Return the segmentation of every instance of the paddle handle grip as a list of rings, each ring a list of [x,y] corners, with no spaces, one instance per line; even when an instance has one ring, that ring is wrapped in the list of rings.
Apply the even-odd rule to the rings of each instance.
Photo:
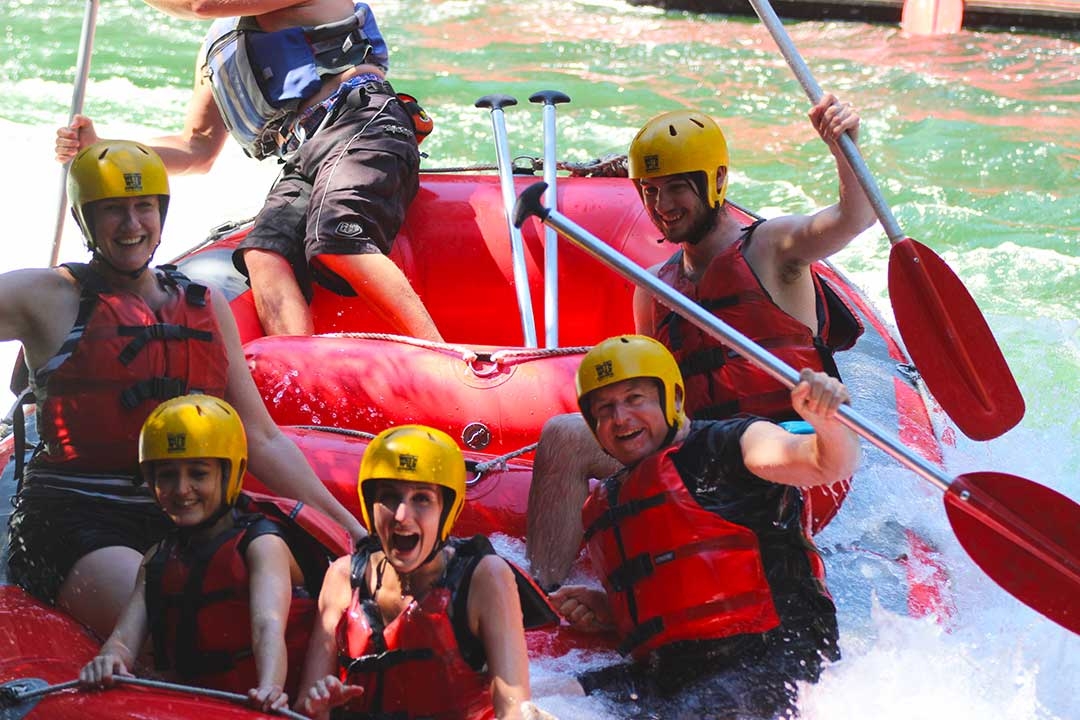
[[[768,30],[811,102],[815,104],[821,99],[823,92],[804,61],[768,0],[750,0],[751,5]],[[838,141],[843,153],[870,202],[890,241],[895,244],[906,238],[856,145],[849,135],[844,134]]]
[[[589,254],[636,285],[647,290],[660,302],[712,336],[722,341],[787,388],[793,388],[799,381],[799,373],[747,337],[670,286],[556,210],[544,207],[540,199],[546,189],[546,184],[540,182],[532,184],[519,196],[514,213],[514,222],[520,226],[529,216],[535,216]],[[947,490],[952,482],[939,469],[884,432],[881,428],[857,414],[849,405],[839,407],[839,416],[842,422],[872,444],[943,490]]]

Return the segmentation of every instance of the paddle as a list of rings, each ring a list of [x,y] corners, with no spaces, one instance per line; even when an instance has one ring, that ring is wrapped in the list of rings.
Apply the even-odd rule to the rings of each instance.
[[[900,228],[854,142],[846,135],[840,138],[840,146],[893,245],[890,253],[888,286],[897,326],[909,353],[930,391],[963,433],[974,440],[988,440],[999,436],[1017,424],[1024,415],[1024,400],[1001,351],[982,314],[965,287],[943,260],[929,248],[906,236]],[[749,0],[769,32],[811,101],[817,104],[823,93],[767,0]]]
[[[502,94],[484,95],[476,101],[475,106],[490,110],[496,153],[497,164],[505,215],[511,242],[511,254],[513,278],[521,318],[523,334],[523,346],[531,348],[538,348],[524,244],[520,227],[513,224],[514,196],[514,186],[512,162],[510,155],[503,108],[517,105],[517,100],[511,96]]]
[[[546,201],[552,207],[556,207],[557,201],[556,104],[569,103],[572,99],[563,92],[552,90],[543,90],[535,93],[529,97],[530,102],[543,104],[543,165],[544,181],[548,186]],[[545,321],[545,348],[558,348],[558,253],[557,234],[548,227],[544,236],[544,299]]]
[[[962,545],[989,577],[1021,601],[1073,632],[1080,634],[1080,510],[1080,506],[1056,492],[1024,478],[995,472],[968,473],[951,480],[940,470],[846,406],[840,408],[840,419],[866,440],[944,491],[947,516]],[[546,188],[543,182],[531,185],[518,197],[514,221],[519,225],[533,215],[627,279],[652,293],[661,303],[720,340],[790,389],[799,381],[798,373],[767,351],[558,212],[542,206],[540,199]]]
[[[99,0],[87,0],[84,16],[76,69],[76,76],[68,122],[72,121],[76,115],[82,112],[96,27],[96,22]],[[67,181],[68,165],[64,164],[61,172],[59,198],[53,242],[49,265],[54,266],[58,263],[64,225],[68,210],[67,195]]]

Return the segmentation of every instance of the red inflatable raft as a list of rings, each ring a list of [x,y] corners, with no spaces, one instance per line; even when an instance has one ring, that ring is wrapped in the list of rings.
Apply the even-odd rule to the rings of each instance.
[[[430,424],[461,439],[471,470],[467,502],[454,534],[495,533],[522,538],[531,467],[527,452],[548,416],[576,410],[573,377],[585,347],[613,334],[632,331],[631,285],[565,242],[559,249],[559,349],[522,348],[523,332],[513,280],[513,264],[497,178],[485,176],[426,176],[391,255],[418,291],[448,343],[436,344],[385,334],[389,329],[356,298],[343,298],[317,288],[312,303],[318,337],[263,337],[245,283],[232,267],[231,252],[246,231],[244,225],[219,234],[177,261],[184,273],[223,288],[232,301],[252,373],[273,417],[295,441],[334,495],[359,516],[356,477],[367,435],[406,421]],[[55,718],[244,718],[260,716],[239,706],[140,687],[126,687],[98,694],[69,689],[15,702],[10,697],[73,679],[98,645],[70,619],[11,586],[0,586],[0,717]],[[901,372],[908,360],[863,295],[826,264],[819,268],[859,313],[867,331],[854,348],[837,359],[861,411],[936,461],[939,449],[921,396],[913,380]],[[559,210],[643,266],[650,266],[670,255],[671,247],[660,245],[631,183],[623,179],[567,178],[559,182]],[[543,319],[543,233],[531,219],[522,231],[534,316]],[[924,572],[911,572],[905,613],[941,612],[942,577]],[[604,647],[604,639],[563,631],[530,637],[533,655],[558,656],[571,647]],[[848,487],[817,489],[810,498],[815,530],[822,528],[836,513]],[[926,559],[928,548],[907,532],[889,552],[893,557]],[[11,436],[0,442],[0,460],[7,463],[0,492],[11,497]],[[255,478],[247,478],[249,489],[265,490]],[[533,179],[518,178],[519,191]],[[22,714],[2,715],[6,706]]]

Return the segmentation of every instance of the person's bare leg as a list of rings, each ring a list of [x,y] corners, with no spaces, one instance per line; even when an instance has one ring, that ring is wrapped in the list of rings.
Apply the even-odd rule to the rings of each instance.
[[[317,261],[346,281],[359,296],[367,300],[371,308],[381,317],[389,321],[398,333],[429,341],[442,342],[442,337],[428,311],[402,271],[389,257],[377,253],[344,255],[326,254],[318,256]]]
[[[584,532],[581,521],[581,511],[589,491],[589,478],[606,478],[618,470],[619,464],[601,449],[581,415],[576,413],[552,417],[543,425],[536,453],[528,500],[526,538],[526,553],[532,574],[544,588],[564,581],[578,555]]]
[[[103,641],[109,637],[123,609],[127,604],[132,593],[142,558],[141,554],[132,548],[121,546],[111,546],[92,551],[78,560],[62,583],[57,596],[56,605],[67,612],[74,618],[88,627]]]
[[[253,248],[244,251],[244,261],[247,267],[256,310],[264,331],[268,335],[313,335],[314,329],[311,311],[289,263],[284,256],[274,252]]]

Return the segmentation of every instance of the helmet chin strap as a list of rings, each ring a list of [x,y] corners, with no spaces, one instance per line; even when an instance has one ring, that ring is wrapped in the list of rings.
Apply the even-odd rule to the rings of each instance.
[[[113,272],[119,275],[133,279],[137,279],[143,275],[150,266],[157,249],[160,244],[160,240],[145,263],[139,268],[133,271],[122,270],[107,259],[99,250],[95,244],[91,250],[92,254],[92,262],[97,261],[104,265]]]
[[[427,558],[421,563],[419,567],[423,567],[436,558],[439,552],[444,548],[447,543],[446,539],[436,543]]]
[[[217,510],[204,520],[194,525],[179,528],[179,534],[181,538],[186,539],[196,535],[203,530],[210,528],[222,518],[233,510],[233,505],[228,504],[225,499],[225,495],[226,489],[223,484],[221,503]]]
[[[692,228],[690,237],[676,244],[684,244],[694,246],[702,242],[717,227],[721,212],[722,204],[712,209],[705,220]]]

